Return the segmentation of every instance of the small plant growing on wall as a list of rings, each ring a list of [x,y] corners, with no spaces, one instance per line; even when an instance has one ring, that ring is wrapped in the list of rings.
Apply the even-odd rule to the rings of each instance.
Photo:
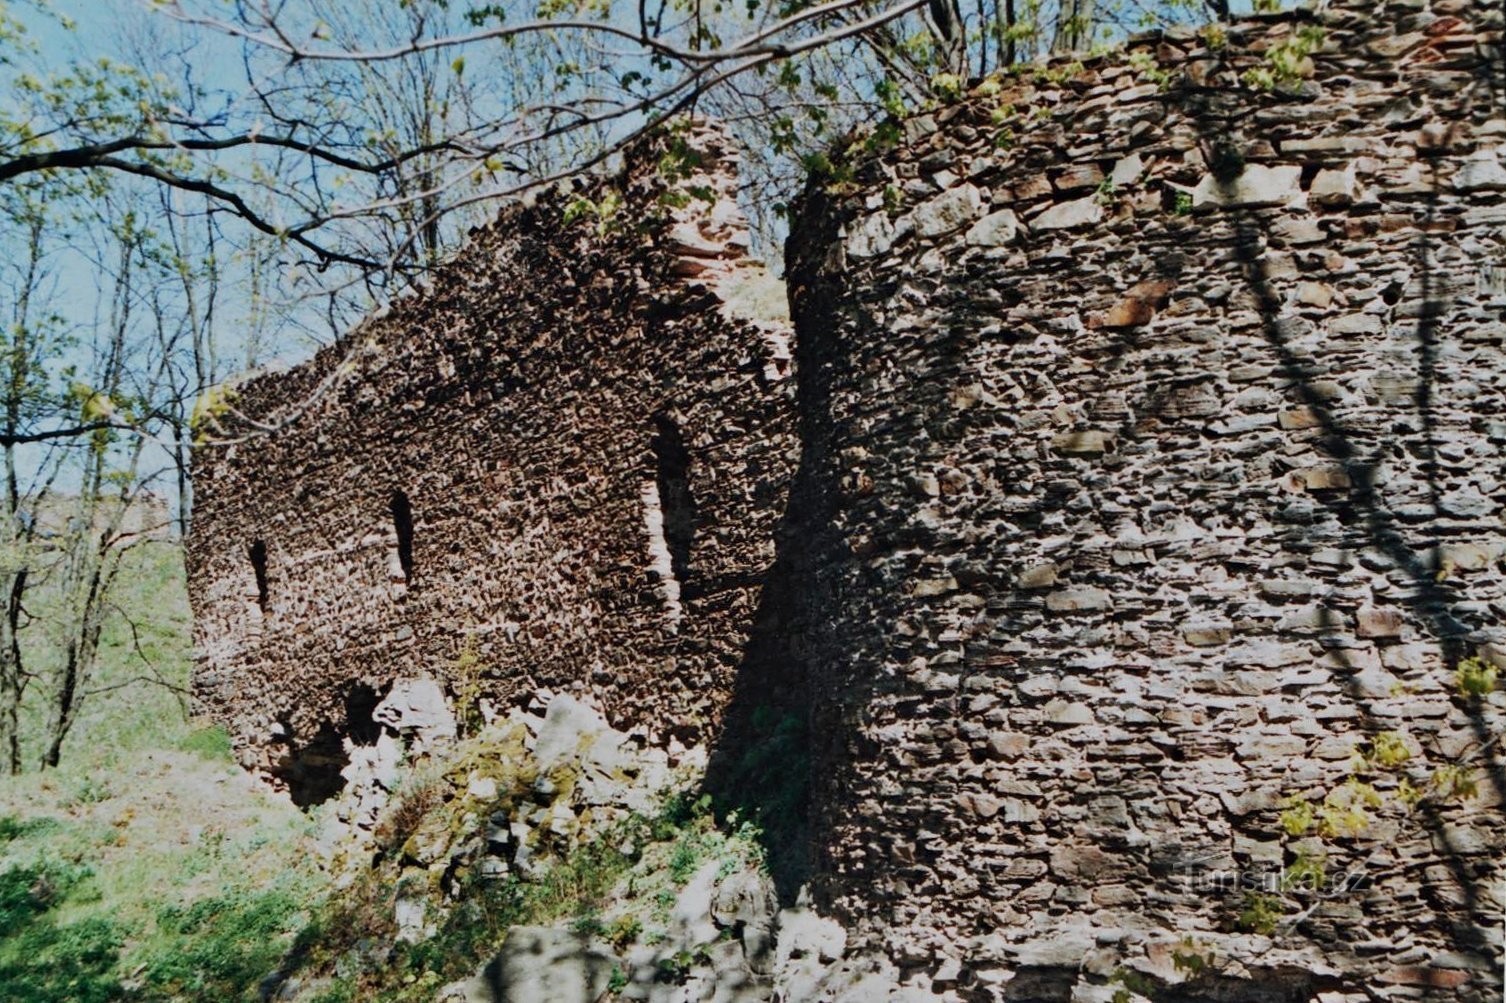
[[[467,634],[460,651],[452,665],[454,683],[453,690],[458,732],[461,738],[473,736],[479,731],[484,722],[480,707],[483,688],[484,665],[479,655],[475,635]]]
[[[1245,897],[1237,922],[1238,927],[1244,931],[1269,936],[1275,933],[1284,915],[1283,901],[1278,896],[1260,892],[1248,892]]]
[[[1498,680],[1498,668],[1478,657],[1461,660],[1456,670],[1456,688],[1459,694],[1467,698],[1480,698],[1494,691]]]
[[[617,215],[622,206],[622,199],[620,194],[614,190],[609,190],[597,201],[584,196],[577,197],[566,206],[563,212],[563,220],[567,225],[582,219],[595,220],[595,232],[599,238],[615,231],[621,226]]]
[[[1245,85],[1255,90],[1268,91],[1291,87],[1312,74],[1313,66],[1310,56],[1321,48],[1326,38],[1324,29],[1313,25],[1300,26],[1289,38],[1271,46],[1267,51],[1265,62],[1246,71],[1241,78]]]

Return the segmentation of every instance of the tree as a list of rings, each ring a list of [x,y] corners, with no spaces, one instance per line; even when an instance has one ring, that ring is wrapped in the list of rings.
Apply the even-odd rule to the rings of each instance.
[[[0,501],[0,756],[8,773],[17,773],[21,770],[20,709],[33,674],[28,670],[21,645],[22,632],[28,621],[24,601],[38,555],[38,507],[47,503],[59,466],[54,452],[27,465],[18,455],[20,431],[34,421],[50,418],[56,407],[49,393],[45,362],[59,347],[60,318],[40,305],[52,290],[46,233],[51,217],[47,207],[55,185],[23,186],[0,194],[5,217],[15,223],[15,237],[24,244],[24,253],[15,265],[0,272],[0,301],[10,300],[11,312],[0,354],[0,375],[3,379],[3,437],[0,442],[4,465],[3,497]]]

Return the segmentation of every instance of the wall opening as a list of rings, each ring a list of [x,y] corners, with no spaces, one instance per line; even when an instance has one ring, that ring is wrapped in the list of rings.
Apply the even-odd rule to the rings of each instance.
[[[695,517],[695,503],[690,487],[690,456],[678,423],[662,412],[655,417],[655,434],[650,444],[655,458],[655,478],[663,519],[663,537],[670,557],[671,571],[684,592],[689,576]]]
[[[375,710],[384,698],[391,684],[379,691],[366,682],[357,682],[346,695],[345,702],[347,734],[353,744],[367,746],[375,744],[381,735],[382,726],[374,717]]]
[[[653,460],[653,477],[644,481],[642,492],[650,569],[656,578],[660,597],[665,607],[671,630],[677,629],[682,615],[682,597],[686,597],[695,520],[695,504],[689,483],[690,456],[678,424],[668,414],[655,415],[655,432],[650,444]]]
[[[404,492],[396,491],[391,495],[390,508],[396,539],[396,553],[398,566],[405,581],[411,581],[413,574],[413,517],[410,501]]]
[[[268,576],[267,547],[262,539],[255,539],[248,548],[248,554],[252,567],[255,580],[257,606],[264,613],[267,608],[269,595]]]
[[[313,734],[300,738],[286,719],[281,720],[285,746],[270,772],[286,786],[291,799],[299,808],[307,808],[323,803],[341,792],[346,786],[345,770],[351,759],[349,749],[354,746],[370,746],[377,742],[382,732],[382,725],[375,717],[375,712],[391,685],[379,689],[365,682],[357,682],[344,694],[344,722],[324,720]]]

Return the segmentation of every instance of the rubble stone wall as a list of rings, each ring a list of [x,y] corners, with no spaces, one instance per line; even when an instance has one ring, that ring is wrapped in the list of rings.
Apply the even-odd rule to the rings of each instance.
[[[1503,876],[1502,695],[1461,696],[1456,672],[1506,661],[1506,160],[1500,7],[1457,0],[1409,0],[1251,19],[1214,36],[1189,32],[1134,40],[1124,55],[1010,77],[907,124],[902,144],[811,185],[789,244],[805,458],[792,500],[804,649],[818,747],[812,799],[823,899],[869,943],[973,999],[1097,999],[1154,989],[1157,999],[1500,999]],[[1286,54],[1306,79],[1270,90],[1253,85]],[[1310,894],[1300,881],[1322,859],[1329,879]],[[1468,770],[1475,792],[1453,786],[1453,767]]]
[[[698,740],[722,715],[773,552],[773,533],[796,457],[788,332],[781,323],[738,318],[721,294],[752,274],[745,223],[736,206],[734,153],[718,133],[704,130],[677,138],[700,161],[660,171],[661,146],[630,152],[624,175],[587,180],[506,210],[424,288],[373,317],[304,366],[246,381],[208,408],[194,470],[197,505],[188,548],[198,661],[195,684],[199,704],[230,726],[243,761],[286,782],[300,800],[317,801],[338,789],[347,743],[375,740],[371,712],[395,678],[439,679],[462,719],[487,699],[500,711],[548,692],[589,691],[620,727],[641,727],[661,742]]]

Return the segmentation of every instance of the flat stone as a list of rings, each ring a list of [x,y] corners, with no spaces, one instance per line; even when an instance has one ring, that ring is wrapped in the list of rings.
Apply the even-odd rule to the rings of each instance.
[[[1351,485],[1351,478],[1342,466],[1334,465],[1326,465],[1304,468],[1296,471],[1295,476],[1306,489],[1312,491],[1335,490],[1348,489]]]
[[[982,208],[982,202],[979,190],[971,184],[964,184],[950,189],[915,208],[913,218],[917,233],[924,237],[935,237],[954,231],[977,217]]]
[[[1356,635],[1362,638],[1381,638],[1400,637],[1406,620],[1400,610],[1385,609],[1368,606],[1360,609],[1356,615]]]
[[[1456,989],[1469,983],[1474,979],[1468,971],[1425,966],[1406,965],[1393,967],[1378,974],[1377,979],[1380,983],[1449,989]]]
[[[1499,507],[1493,499],[1483,494],[1473,484],[1446,494],[1439,499],[1439,508],[1445,514],[1460,518],[1477,518],[1492,515]]]
[[[1104,208],[1096,197],[1090,196],[1080,199],[1058,203],[1029,220],[1030,229],[1044,231],[1049,230],[1077,228],[1097,224],[1104,219]]]
[[[1342,170],[1329,169],[1320,171],[1314,179],[1309,191],[1309,198],[1315,204],[1327,207],[1339,207],[1351,205],[1360,194],[1360,188],[1357,182],[1353,163]]]
[[[1192,193],[1193,209],[1234,208],[1253,208],[1282,205],[1301,197],[1301,168],[1297,166],[1268,167],[1260,164],[1248,164],[1239,176],[1229,181],[1221,181],[1210,174],[1203,177]]]
[[[1493,190],[1506,190],[1506,171],[1496,150],[1488,149],[1476,151],[1460,166],[1453,179],[1453,185],[1456,190],[1464,192],[1471,192]]]
[[[1135,152],[1118,160],[1113,166],[1109,175],[1110,181],[1117,187],[1126,186],[1138,180],[1144,171],[1144,162],[1140,155]]]
[[[1173,286],[1170,281],[1144,281],[1131,288],[1121,300],[1108,311],[1091,319],[1088,326],[1117,328],[1143,326],[1153,320],[1157,308],[1164,303]]]
[[[1112,610],[1112,599],[1106,591],[1090,586],[1073,586],[1050,593],[1047,597],[1047,608],[1055,612],[1076,612]]]
[[[1506,552],[1506,544],[1482,542],[1483,543],[1457,543],[1445,545],[1442,549],[1442,563],[1455,570],[1470,571],[1482,570],[1498,562]]]
[[[1039,589],[1053,586],[1058,582],[1059,568],[1055,563],[1049,562],[1028,567],[1021,571],[1017,580],[1019,587],[1025,589]]]
[[[1303,245],[1317,243],[1326,239],[1326,232],[1315,219],[1304,216],[1284,216],[1274,222],[1271,227],[1273,235],[1291,245]]]
[[[1002,759],[1012,759],[1024,755],[1029,752],[1031,745],[1031,740],[1028,735],[1012,732],[995,732],[989,735],[987,744],[989,751],[994,757]]]
[[[897,236],[897,228],[895,223],[886,212],[881,211],[871,214],[849,229],[845,245],[846,252],[849,257],[857,259],[865,259],[882,254],[891,248]]]
[[[1019,221],[1017,216],[1012,210],[1004,209],[986,215],[971,226],[965,235],[966,243],[977,246],[1002,246],[1015,242],[1019,232]]]
[[[1297,300],[1300,304],[1325,309],[1330,305],[1333,299],[1332,287],[1324,282],[1302,282],[1298,287]]]
[[[1329,332],[1334,335],[1379,334],[1383,329],[1382,321],[1378,316],[1371,314],[1349,314],[1332,319],[1328,324]]]
[[[1096,719],[1092,710],[1087,704],[1057,699],[1045,704],[1044,713],[1050,723],[1067,726],[1077,726],[1095,723]]]
[[[1307,751],[1307,741],[1296,735],[1262,735],[1243,741],[1237,746],[1237,753],[1241,758],[1250,759],[1287,758],[1301,756]]]
[[[1089,162],[1068,165],[1052,182],[1057,191],[1066,192],[1095,188],[1103,182],[1104,176],[1097,164]]]
[[[1263,595],[1269,598],[1280,600],[1309,598],[1316,593],[1318,586],[1316,582],[1305,579],[1265,579],[1260,582],[1258,588]]]
[[[1305,406],[1284,411],[1278,413],[1278,423],[1281,428],[1288,430],[1300,430],[1321,427],[1325,424],[1322,412],[1312,407]]]
[[[1091,430],[1064,432],[1053,436],[1052,445],[1056,451],[1070,456],[1089,457],[1099,457],[1109,449],[1112,443],[1112,437],[1102,430],[1090,429]]]
[[[1197,647],[1208,647],[1221,645],[1227,643],[1232,635],[1232,627],[1227,624],[1209,624],[1207,625],[1191,625],[1183,628],[1182,633],[1183,639],[1190,645]]]

